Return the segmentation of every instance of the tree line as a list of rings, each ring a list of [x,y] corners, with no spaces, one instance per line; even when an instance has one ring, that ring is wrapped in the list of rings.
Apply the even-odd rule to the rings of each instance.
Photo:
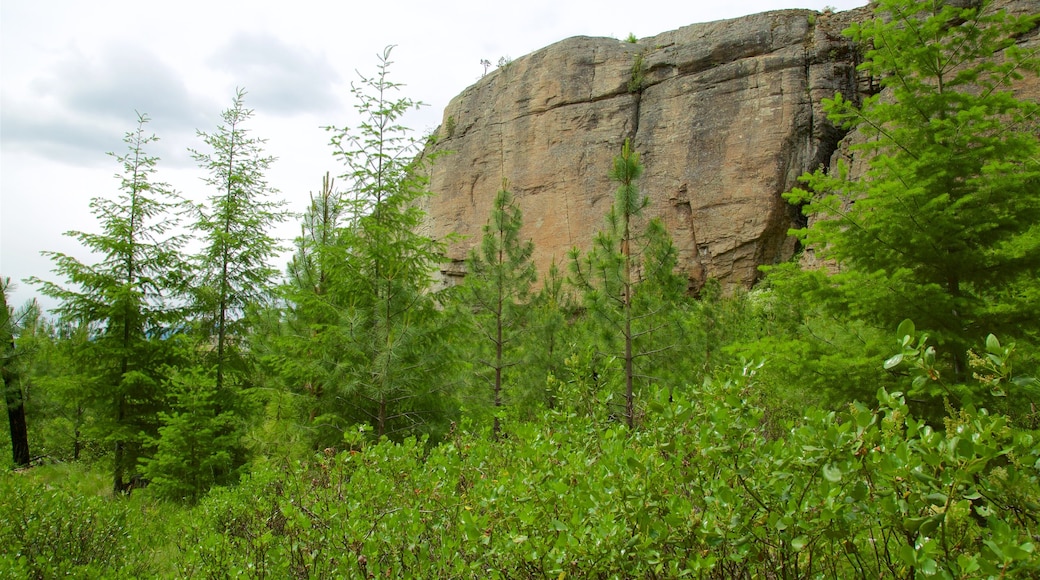
[[[416,435],[435,444],[460,431],[487,432],[496,442],[549,410],[637,430],[651,411],[646,393],[689,391],[750,361],[767,361],[756,372],[754,399],[767,410],[760,426],[774,438],[810,404],[838,408],[913,378],[906,404],[938,424],[948,408],[990,407],[1036,429],[1037,381],[1002,369],[1035,367],[1040,323],[1040,153],[1037,103],[1014,96],[1013,81],[1040,71],[1040,57],[1015,43],[1039,21],[1036,15],[1013,16],[979,5],[889,0],[876,3],[879,16],[847,31],[864,53],[863,72],[879,79],[883,92],[869,97],[839,94],[824,103],[832,122],[865,135],[853,154],[869,160],[864,175],[852,175],[845,165],[808,174],[788,198],[816,220],[793,235],[835,267],[813,271],[795,262],[769,267],[763,284],[725,297],[711,281],[697,297],[689,297],[670,236],[661,223],[642,216],[650,198],[638,188],[643,168],[636,144],[622,139],[609,174],[618,191],[588,251],[575,250],[539,278],[531,262],[532,244],[520,236],[523,217],[505,178],[480,239],[467,258],[467,277],[457,286],[435,291],[432,283],[444,254],[444,242],[421,234],[420,198],[430,195],[419,141],[401,123],[401,115],[417,106],[390,77],[391,48],[381,54],[376,72],[351,86],[361,120],[357,127],[326,127],[341,174],[326,174],[303,214],[291,260],[281,275],[270,265],[280,248],[270,228],[290,215],[264,177],[273,160],[250,130],[244,91],[238,91],[214,133],[199,132],[204,148],[192,152],[210,192],[203,204],[190,204],[159,179],[145,114],[126,136],[117,195],[90,202],[101,233],[69,232],[99,259],[91,264],[61,253],[49,253],[60,281],[28,280],[60,304],[53,318],[4,304],[3,371],[14,464],[29,464],[30,444],[51,457],[104,459],[111,468],[112,489],[119,494],[144,481],[160,496],[196,501],[212,487],[233,484],[258,461],[289,461],[319,450],[358,446],[356,435],[399,442]],[[187,252],[189,238],[201,242],[198,252]]]

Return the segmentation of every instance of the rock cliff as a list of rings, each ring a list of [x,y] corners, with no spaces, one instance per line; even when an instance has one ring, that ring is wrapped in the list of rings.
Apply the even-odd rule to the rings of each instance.
[[[573,37],[524,56],[490,73],[452,100],[445,110],[434,151],[451,153],[436,157],[430,172],[432,196],[426,203],[428,235],[442,239],[452,232],[463,236],[449,246],[446,276],[463,276],[465,255],[479,240],[497,190],[505,178],[524,213],[524,236],[535,240],[535,265],[544,273],[554,259],[565,269],[570,247],[587,248],[602,225],[616,188],[606,176],[626,137],[646,164],[640,190],[652,200],[646,216],[662,218],[673,237],[694,292],[711,276],[728,288],[751,285],[759,276],[757,266],[789,259],[797,248],[787,229],[804,223],[801,215],[781,198],[803,172],[828,163],[845,135],[826,120],[819,102],[839,91],[848,96],[871,90],[870,79],[859,78],[855,69],[860,52],[840,33],[853,20],[870,16],[867,8],[837,13],[784,10],[689,26],[631,43],[605,38]]]

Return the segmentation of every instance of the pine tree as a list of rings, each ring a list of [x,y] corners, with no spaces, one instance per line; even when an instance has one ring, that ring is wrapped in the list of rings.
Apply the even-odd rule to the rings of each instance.
[[[883,328],[892,329],[909,316],[954,355],[954,374],[963,377],[967,370],[961,353],[991,332],[1010,337],[1035,336],[1040,327],[1040,288],[1036,274],[1040,267],[1040,147],[1038,140],[1039,103],[1015,97],[1011,84],[1023,75],[1040,72],[1040,57],[1016,47],[1016,38],[1039,25],[1040,15],[1011,16],[995,9],[992,1],[966,3],[941,1],[881,0],[874,4],[877,17],[847,30],[852,39],[868,49],[861,71],[879,79],[883,91],[858,103],[840,94],[824,105],[834,122],[862,131],[868,139],[854,151],[870,160],[864,176],[852,179],[844,165],[835,175],[820,171],[802,178],[809,188],[790,193],[789,200],[805,204],[804,213],[822,218],[798,233],[802,241],[842,269],[821,290],[819,299]]]
[[[493,424],[493,434],[497,439],[501,428],[497,411],[502,407],[505,372],[521,362],[517,349],[528,312],[529,294],[537,276],[531,258],[534,248],[532,241],[521,241],[522,214],[504,180],[502,188],[496,195],[489,221],[484,227],[480,246],[472,249],[467,261],[467,274],[463,286],[464,301],[470,308],[477,337],[481,344],[490,346],[491,355],[478,357],[480,364],[490,371],[491,401],[496,413]],[[478,352],[484,353],[486,349],[478,347]]]
[[[614,203],[607,215],[607,228],[596,235],[593,249],[583,257],[576,249],[571,252],[573,280],[577,288],[584,290],[587,304],[594,316],[604,323],[604,332],[609,344],[618,338],[621,342],[621,358],[625,385],[625,421],[630,428],[635,424],[635,384],[638,379],[649,380],[653,375],[637,372],[636,360],[659,354],[669,349],[668,344],[654,343],[669,324],[667,313],[674,308],[682,292],[683,282],[676,273],[677,253],[666,230],[658,220],[652,220],[639,232],[637,225],[649,200],[640,193],[636,184],[643,170],[638,153],[632,151],[627,139],[621,153],[615,160],[609,177],[618,184]]]
[[[182,297],[189,271],[180,252],[185,238],[172,234],[186,205],[166,184],[152,180],[159,159],[148,155],[144,149],[158,138],[145,133],[146,115],[139,115],[137,129],[126,134],[127,154],[115,157],[122,167],[119,196],[114,200],[97,197],[91,201],[91,212],[100,220],[101,233],[67,232],[100,257],[98,264],[86,264],[71,256],[54,252],[43,252],[55,261],[55,272],[67,278],[71,288],[33,278],[44,294],[61,300],[57,312],[64,321],[88,326],[91,337],[84,346],[94,361],[97,391],[92,400],[104,409],[99,425],[114,451],[113,487],[116,493],[127,490],[127,474],[134,472],[146,439],[158,431],[155,416],[162,405],[160,366],[167,362],[168,350],[165,340],[184,317],[176,301]]]
[[[302,219],[300,235],[294,241],[295,251],[286,270],[286,279],[279,292],[285,307],[268,311],[254,346],[267,376],[274,384],[266,403],[268,418],[257,435],[257,444],[265,447],[280,446],[280,442],[262,440],[268,435],[295,426],[296,436],[318,448],[334,447],[341,442],[344,425],[337,414],[336,389],[330,387],[330,377],[336,374],[338,346],[337,341],[325,335],[335,336],[343,307],[335,303],[337,279],[333,274],[337,257],[344,251],[338,247],[344,209],[341,193],[335,189],[335,180],[326,172],[319,192],[310,194],[310,203]],[[276,426],[272,421],[284,423]]]
[[[381,54],[377,74],[351,87],[362,121],[358,129],[328,127],[335,156],[344,162],[347,172],[341,177],[347,184],[347,197],[343,200],[344,224],[338,231],[337,243],[328,266],[337,283],[329,288],[329,301],[337,307],[338,324],[321,335],[336,364],[328,378],[349,417],[371,423],[378,437],[439,430],[449,409],[444,372],[449,358],[439,351],[445,328],[429,286],[443,250],[443,245],[417,232],[425,214],[416,206],[419,199],[430,194],[421,168],[422,159],[414,160],[419,144],[400,123],[402,114],[422,104],[406,97],[394,99],[392,94],[402,87],[389,79],[391,46]]]
[[[527,330],[521,337],[524,371],[519,378],[521,385],[520,394],[527,403],[526,407],[555,409],[559,396],[552,388],[551,377],[561,377],[565,359],[570,354],[572,324],[567,319],[576,309],[564,275],[554,259],[542,280],[541,287],[532,299],[526,326]],[[528,418],[534,418],[534,414],[528,413]]]

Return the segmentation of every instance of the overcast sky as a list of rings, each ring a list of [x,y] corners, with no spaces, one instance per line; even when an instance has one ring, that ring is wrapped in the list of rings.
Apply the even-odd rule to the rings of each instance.
[[[0,4],[0,274],[18,284],[11,303],[20,305],[37,291],[21,280],[31,275],[57,281],[42,250],[66,252],[91,262],[89,255],[63,232],[71,230],[98,231],[88,205],[92,197],[117,195],[119,165],[106,152],[124,153],[123,134],[135,128],[137,110],[152,117],[147,127],[161,139],[147,150],[161,159],[157,178],[192,199],[201,200],[208,194],[187,148],[204,148],[195,131],[215,132],[221,111],[229,107],[236,87],[247,90],[246,106],[256,111],[248,127],[255,136],[268,139],[266,153],[278,157],[267,177],[295,211],[302,211],[326,171],[339,172],[322,125],[353,126],[357,123],[349,88],[358,73],[373,74],[382,48],[393,43],[391,80],[407,85],[403,94],[429,105],[405,120],[420,135],[435,129],[449,100],[481,77],[481,59],[517,58],[570,36],[646,37],[692,24],[782,8],[847,9],[867,4],[867,0],[690,0],[643,3],[630,0],[487,2],[472,0],[293,1],[181,0],[174,2],[95,0],[3,0]],[[276,232],[288,239],[299,230],[294,222]]]

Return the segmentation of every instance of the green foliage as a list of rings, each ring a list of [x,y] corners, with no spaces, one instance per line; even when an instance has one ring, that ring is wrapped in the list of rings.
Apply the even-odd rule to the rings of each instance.
[[[475,336],[474,352],[478,367],[474,372],[479,400],[489,400],[496,412],[513,395],[515,380],[521,361],[518,346],[529,311],[529,294],[537,276],[532,258],[534,246],[530,240],[522,241],[519,236],[523,222],[521,213],[503,179],[503,188],[496,194],[489,221],[484,227],[480,246],[473,248],[467,260],[467,275],[462,286],[462,308],[469,313]],[[493,431],[497,436],[500,430],[500,420],[495,416]]]
[[[859,104],[840,94],[824,103],[830,119],[844,127],[859,129],[866,138],[854,151],[870,160],[865,176],[853,179],[844,165],[835,175],[820,171],[802,178],[809,188],[788,194],[790,201],[805,204],[804,213],[822,218],[797,234],[817,253],[838,263],[841,271],[830,279],[833,290],[848,313],[887,329],[909,315],[953,355],[955,372],[962,377],[967,370],[961,353],[992,331],[1013,337],[1037,336],[1037,271],[1040,266],[1040,199],[1035,194],[1040,178],[1040,144],[1036,131],[1040,104],[1013,96],[1010,84],[1023,75],[1040,72],[1040,59],[1015,47],[1016,36],[1037,26],[1037,14],[1015,17],[994,9],[992,2],[968,3],[885,0],[874,4],[878,17],[847,30],[852,39],[870,48],[859,70],[880,80],[883,91]]]
[[[89,399],[97,409],[98,430],[114,450],[114,490],[123,491],[127,484],[125,475],[132,474],[146,438],[155,434],[158,426],[155,416],[162,404],[158,368],[168,362],[167,346],[163,340],[182,319],[183,313],[176,301],[183,297],[189,272],[180,251],[185,239],[171,234],[185,205],[166,185],[153,179],[158,159],[147,155],[145,148],[157,139],[143,131],[148,118],[139,114],[137,129],[126,134],[127,154],[114,157],[121,163],[120,194],[116,199],[94,198],[90,208],[101,224],[101,233],[67,232],[100,258],[97,264],[86,264],[71,256],[54,252],[44,252],[55,262],[55,272],[66,278],[71,288],[33,278],[29,281],[40,285],[44,294],[61,300],[57,312],[65,323],[85,326],[89,336],[76,355],[90,361],[90,376],[82,385],[91,389]]]
[[[26,475],[7,475],[0,477],[0,526],[0,575],[9,578],[100,577],[133,577],[145,574],[147,566],[144,550],[149,543],[144,521],[134,518],[130,506],[81,490],[71,490],[59,481],[60,490]],[[63,482],[82,480],[87,474],[73,470],[63,473]]]
[[[627,83],[627,89],[629,93],[638,93],[644,88],[645,76],[645,72],[644,56],[643,52],[634,53],[633,62],[630,71],[630,77]]]
[[[574,326],[569,319],[577,309],[565,280],[554,260],[542,280],[541,289],[533,296],[528,312],[526,331],[520,336],[520,347],[523,357],[523,372],[517,377],[519,386],[518,391],[523,399],[518,402],[517,411],[526,420],[535,419],[544,408],[554,408],[559,401],[559,394],[553,388],[549,378],[559,376],[564,362],[576,340]]]
[[[106,434],[98,424],[99,411],[93,399],[94,364],[89,347],[89,328],[84,324],[55,323],[38,314],[27,321],[16,341],[25,358],[27,414],[33,418],[28,428],[35,456],[51,460],[63,461],[98,458],[104,451],[102,440]]]
[[[767,360],[769,364],[760,372],[759,379],[764,398],[771,400],[770,413],[778,416],[792,411],[798,414],[809,403],[836,410],[851,401],[871,401],[879,388],[895,388],[898,383],[880,365],[891,349],[891,340],[887,333],[847,311],[826,272],[819,270],[804,271],[794,263],[772,267],[764,284],[757,289],[755,303],[742,311],[743,316],[755,313],[754,330],[735,339],[726,346],[718,347],[728,359]],[[728,344],[725,335],[718,335],[723,345]],[[714,336],[708,344],[716,343]]]
[[[14,574],[47,576],[69,570],[90,575],[216,577],[244,575],[268,577],[707,577],[1035,577],[1040,571],[1035,539],[1040,530],[1040,448],[1031,434],[1012,428],[1006,417],[972,407],[951,411],[937,428],[914,416],[903,394],[880,389],[875,407],[856,403],[839,412],[809,407],[775,436],[762,432],[765,410],[754,401],[761,364],[748,364],[688,389],[647,392],[646,415],[638,430],[604,423],[571,409],[556,409],[534,422],[516,422],[499,441],[458,429],[436,446],[417,438],[372,442],[365,427],[345,432],[346,451],[327,450],[298,463],[260,465],[236,487],[215,488],[189,511],[161,504],[172,515],[153,518],[155,505],[103,501],[84,489],[72,493],[65,477],[56,489],[18,473],[0,479],[1,541],[12,549],[0,556],[0,566]],[[577,371],[594,359],[578,356],[567,364]],[[998,375],[1010,372],[999,357],[990,360]],[[991,350],[1006,349],[994,337]]]
[[[633,426],[636,413],[634,403],[635,383],[654,380],[653,369],[662,368],[663,355],[671,346],[661,343],[662,331],[674,323],[671,316],[685,288],[685,281],[676,274],[677,252],[668,233],[658,219],[639,225],[643,210],[650,201],[639,192],[636,182],[644,171],[638,153],[632,151],[627,140],[615,161],[609,177],[618,184],[614,202],[606,218],[606,228],[597,234],[591,250],[584,256],[576,249],[570,251],[572,284],[584,293],[585,301],[604,343],[602,352],[616,357],[623,365],[624,383],[624,417],[629,426]],[[635,369],[638,358],[642,369]]]
[[[407,98],[392,99],[401,86],[389,80],[391,46],[381,55],[378,75],[351,86],[362,121],[357,129],[329,127],[334,154],[346,165],[347,194],[331,200],[340,219],[323,225],[336,229],[312,252],[325,275],[326,285],[317,292],[306,288],[298,305],[301,319],[292,334],[295,362],[284,361],[288,368],[305,370],[307,376],[296,375],[324,400],[314,421],[332,426],[340,435],[348,425],[361,422],[373,424],[376,436],[402,438],[409,434],[444,430],[452,405],[445,395],[451,358],[436,350],[444,341],[447,326],[433,295],[427,291],[443,250],[441,244],[417,232],[424,215],[417,202],[429,194],[420,161],[412,160],[419,145],[400,124],[401,115],[421,104]]]
[[[244,105],[245,91],[238,88],[231,107],[220,114],[223,122],[214,133],[199,132],[199,136],[212,152],[191,151],[200,168],[209,173],[204,182],[214,190],[192,226],[202,237],[204,249],[197,257],[199,276],[193,288],[203,342],[214,342],[210,359],[215,367],[217,388],[224,389],[226,374],[237,373],[241,378],[245,363],[242,358],[248,310],[268,304],[277,271],[270,266],[271,260],[280,249],[277,240],[270,235],[270,228],[285,219],[284,202],[270,199],[278,191],[267,185],[265,174],[275,159],[263,153],[266,140],[251,136],[245,126],[254,113]]]
[[[226,394],[218,390],[214,371],[205,371],[197,367],[189,367],[182,370],[171,369],[171,376],[166,388],[170,403],[170,411],[160,413],[159,436],[151,442],[155,452],[142,460],[141,470],[153,492],[159,497],[177,500],[195,501],[215,485],[226,485],[237,481],[239,468],[244,462],[241,456],[241,435],[239,427],[241,421],[226,403]]]

